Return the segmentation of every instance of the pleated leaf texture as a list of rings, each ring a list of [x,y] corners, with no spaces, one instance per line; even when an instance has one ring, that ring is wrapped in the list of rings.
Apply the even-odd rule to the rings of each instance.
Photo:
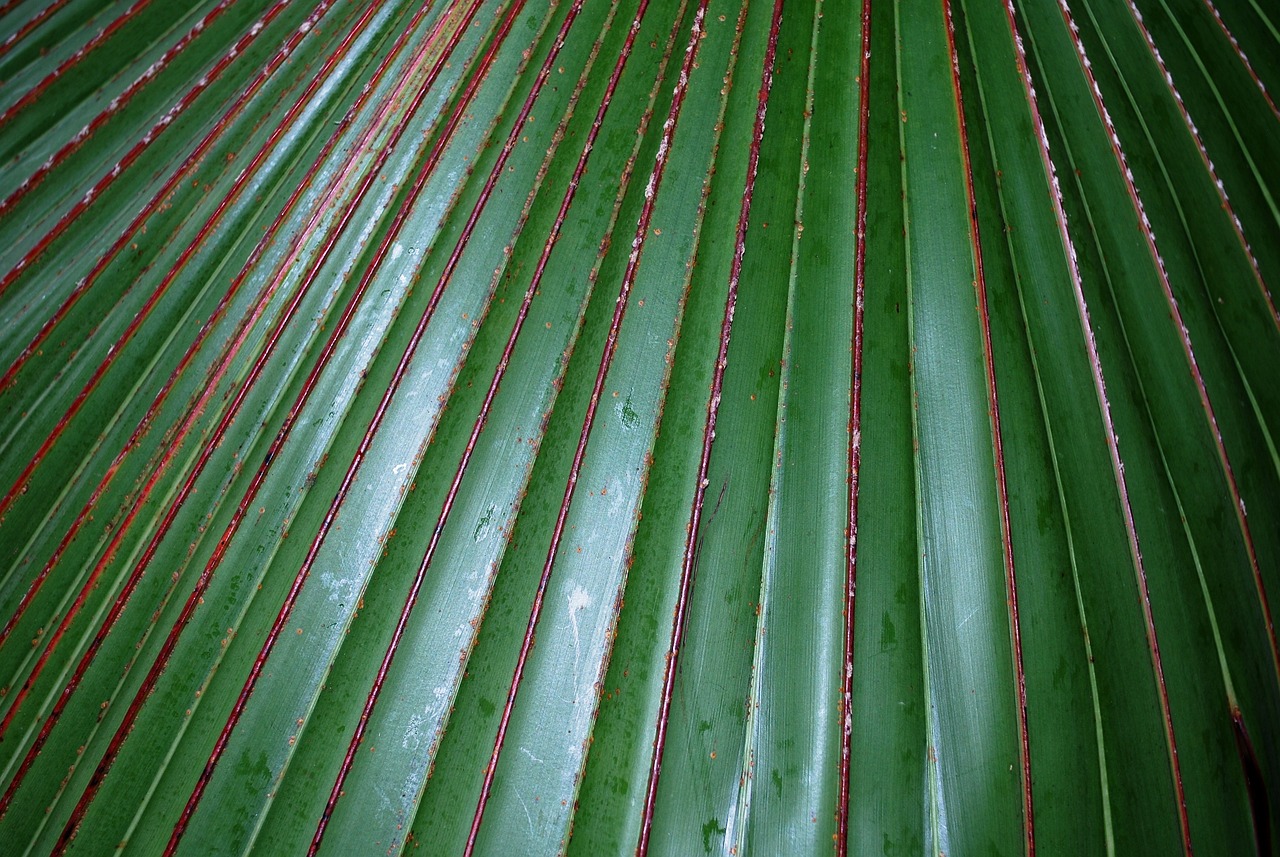
[[[0,12],[0,854],[228,854],[1245,855],[1280,855],[1280,660],[1270,598],[1280,597],[1280,318],[1271,292],[1280,264],[1280,14],[1255,0],[424,0],[6,0]]]

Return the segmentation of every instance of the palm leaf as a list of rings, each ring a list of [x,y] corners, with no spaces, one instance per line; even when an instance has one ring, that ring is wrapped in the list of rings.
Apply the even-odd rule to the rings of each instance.
[[[1280,274],[1277,22],[1260,3],[1175,0],[973,3],[681,0],[440,0],[436,2],[8,0],[0,15],[0,793],[4,853],[296,853],[1209,854],[1280,854],[1280,657],[1268,593],[1280,590],[1280,316],[1268,287]]]

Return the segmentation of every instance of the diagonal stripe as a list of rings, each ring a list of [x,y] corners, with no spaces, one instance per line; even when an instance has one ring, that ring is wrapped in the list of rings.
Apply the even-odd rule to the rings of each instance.
[[[390,643],[384,655],[319,822],[308,853],[316,854],[347,777],[416,602],[421,586],[435,553],[475,447],[508,366],[533,299],[538,292],[547,263],[558,239],[620,77],[634,46],[635,40],[649,0],[641,0],[631,27],[562,202],[550,235],[540,256],[513,327],[451,484],[430,540],[403,607]],[[536,85],[513,128],[507,151],[513,145],[539,89]],[[563,29],[560,39],[543,66],[539,85],[544,82],[563,40]],[[582,0],[577,0],[565,25],[565,31],[581,7]],[[500,172],[504,158],[495,166],[491,179]]]
[[[964,181],[969,210],[969,230],[976,276],[975,281],[981,328],[984,365],[994,450],[995,474],[999,508],[1017,694],[1017,718],[1023,798],[1023,819],[1026,854],[1032,857],[1035,853],[1034,817],[1030,745],[1027,724],[1026,682],[1022,651],[1022,639],[1019,616],[1015,565],[1009,515],[1009,500],[1005,472],[1004,455],[988,307],[988,300],[968,140],[950,0],[944,0],[947,18],[947,39],[951,57],[952,79],[959,125],[960,148],[964,167]]]
[[[696,486],[689,519],[680,575],[680,584],[665,663],[660,706],[642,815],[640,835],[636,851],[637,857],[643,857],[648,851],[680,651],[686,625],[700,538],[702,515],[709,481],[708,472],[728,355],[751,208],[775,63],[783,0],[775,0],[749,151],[747,171],[737,228],[725,307],[701,447]]]
[[[688,87],[689,74],[697,57],[708,0],[701,0],[692,25],[690,39],[668,115],[663,127],[663,135],[645,193],[646,201],[641,211],[627,266],[621,285],[608,335],[552,537],[547,559],[540,580],[510,686],[468,837],[465,853],[468,857],[473,854],[487,802],[492,790],[494,774],[523,674],[532,646],[539,616],[583,462],[591,430],[603,391],[604,381],[616,350],[618,335],[638,269],[641,253],[668,158],[671,143]]]
[[[867,184],[869,132],[872,34],[871,29],[871,0],[863,0],[861,12],[861,40],[859,86],[858,149],[855,269],[855,291],[852,375],[850,379],[849,456],[849,485],[845,601],[844,666],[842,677],[842,725],[839,800],[837,808],[836,850],[838,857],[848,854],[851,768],[851,748],[853,728],[853,690],[859,490],[861,465],[862,387],[867,246]]]

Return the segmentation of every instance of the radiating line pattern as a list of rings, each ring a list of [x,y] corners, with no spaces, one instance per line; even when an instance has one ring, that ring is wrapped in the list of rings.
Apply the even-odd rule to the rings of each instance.
[[[196,0],[9,0],[0,4],[0,850],[7,854],[687,854],[1280,855],[1280,655],[1271,600],[1280,589],[1280,320],[1271,286],[1280,275],[1280,20],[1254,0],[858,0]]]

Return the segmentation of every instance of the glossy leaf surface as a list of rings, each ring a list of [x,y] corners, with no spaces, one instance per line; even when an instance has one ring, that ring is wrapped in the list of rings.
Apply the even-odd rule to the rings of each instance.
[[[192,3],[9,0],[0,4],[0,834],[4,854],[981,854],[1280,854],[1280,660],[1270,598],[1280,589],[1280,317],[1269,285],[1280,276],[1280,19],[1252,0],[760,1],[734,0],[208,0]]]

